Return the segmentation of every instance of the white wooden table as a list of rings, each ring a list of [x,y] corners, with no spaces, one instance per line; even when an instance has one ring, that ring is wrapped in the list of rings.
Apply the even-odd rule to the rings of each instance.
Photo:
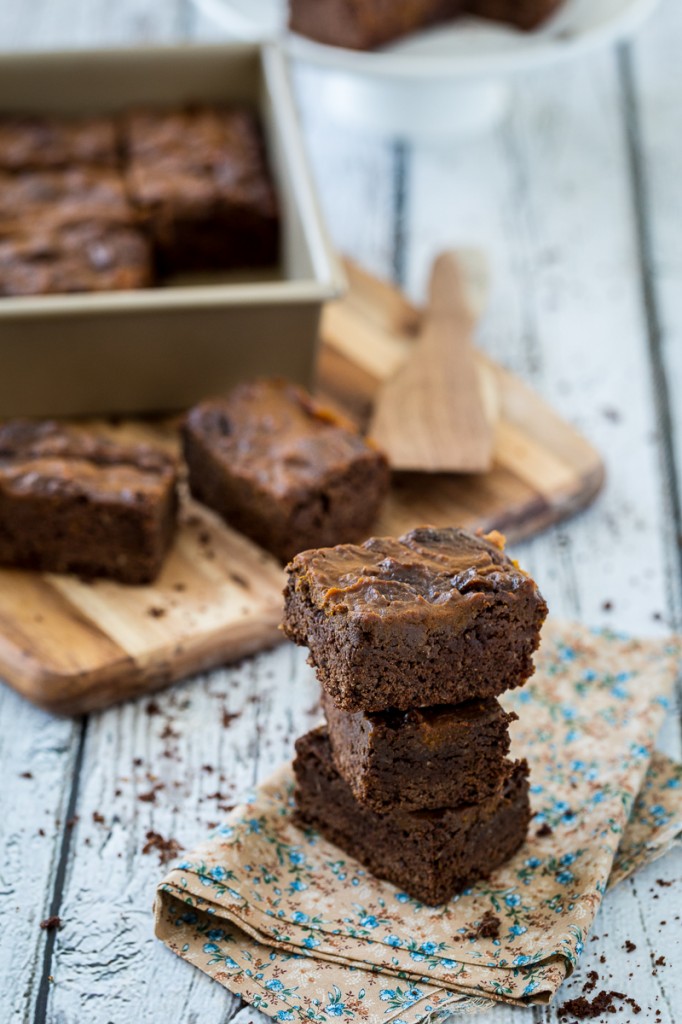
[[[333,235],[338,245],[373,270],[394,275],[418,298],[434,251],[455,244],[484,246],[494,263],[495,292],[482,343],[496,358],[523,375],[603,450],[610,473],[606,493],[592,510],[518,549],[518,554],[540,582],[554,614],[656,635],[681,626],[682,524],[679,483],[682,442],[682,60],[682,4],[664,0],[660,12],[632,48],[595,54],[573,65],[517,79],[510,119],[492,133],[460,146],[415,149],[363,139],[332,128],[303,104],[308,143]],[[142,853],[150,831],[191,847],[244,788],[260,780],[291,753],[292,741],[315,720],[316,685],[300,651],[286,647],[162,694],[150,710],[148,699],[78,721],[52,720],[0,686],[0,1021],[64,1024],[223,1024],[256,1020],[259,1015],[165,950],[152,938],[150,904],[162,870],[156,853]],[[682,850],[611,893],[601,910],[579,974],[566,987],[556,1005],[581,992],[587,971],[598,968],[601,986],[633,994],[643,1009],[636,1021],[682,1021]],[[48,48],[205,38],[212,33],[184,0],[0,0],[0,48]],[[498,1023],[557,1021],[557,1009],[499,1009],[480,1020]],[[679,718],[673,711],[660,743],[672,756],[682,755]],[[56,913],[64,921],[61,931],[43,932],[40,921]],[[649,954],[667,958],[653,977]],[[608,1020],[620,1024],[632,1019],[628,1008]],[[625,937],[635,939],[637,952],[625,953]],[[154,800],[143,799],[161,782]]]

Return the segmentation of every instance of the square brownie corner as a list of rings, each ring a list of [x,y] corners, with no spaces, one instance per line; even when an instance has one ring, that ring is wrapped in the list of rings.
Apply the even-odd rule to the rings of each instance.
[[[288,567],[283,630],[295,643],[309,648],[311,664],[332,700],[344,710],[374,712],[442,704],[454,704],[475,698],[493,697],[523,684],[534,671],[533,658],[548,609],[534,581],[507,556],[495,536],[484,538],[457,528],[423,527],[398,538],[373,538],[360,545],[350,544],[301,552]]]

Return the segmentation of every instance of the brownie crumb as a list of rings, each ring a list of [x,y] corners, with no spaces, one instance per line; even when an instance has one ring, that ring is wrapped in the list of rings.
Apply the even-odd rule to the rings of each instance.
[[[53,931],[62,928],[62,921],[60,917],[56,915],[44,919],[40,923],[40,928],[45,931]]]
[[[98,811],[94,811],[92,814],[92,818],[93,822],[97,824],[101,824],[105,822],[104,816]]]
[[[597,982],[599,978],[597,971],[593,970],[588,973],[587,977],[588,979],[583,986],[583,993],[588,993],[593,991],[596,987]]]
[[[662,879],[656,879],[656,884],[661,887],[669,887],[673,885],[673,882]]]
[[[157,606],[153,606],[148,609],[147,613],[150,617],[155,618],[162,618],[166,613],[165,609],[161,607]]]
[[[605,612],[609,612],[613,610],[613,602],[609,600],[602,602],[602,610]]]
[[[579,1020],[594,1019],[606,1012],[613,1013],[617,1012],[617,1008],[614,1003],[614,999],[623,1001],[627,998],[624,994],[614,991],[607,992],[603,990],[590,1001],[584,995],[568,1001],[560,1007],[558,1012],[560,1017],[572,1016]]]
[[[33,777],[33,773],[29,771],[26,771],[21,773],[19,777],[21,778],[28,779],[32,779]]]
[[[146,714],[150,716],[155,716],[161,714],[161,709],[157,701],[153,699],[146,704],[145,710]]]
[[[627,939],[624,944],[624,949],[625,947],[626,952],[630,953],[634,952],[637,948],[636,944],[631,941],[632,940]]]
[[[226,710],[228,709],[223,709],[222,716],[222,721],[223,727],[227,727],[235,720],[239,717],[239,713],[231,713]]]
[[[159,855],[159,863],[162,865],[175,858],[183,849],[182,845],[174,838],[165,838],[159,833],[151,830],[146,832],[146,842],[142,849],[142,853],[146,855],[156,851]]]
[[[467,935],[468,938],[484,938],[495,939],[499,938],[501,922],[491,911],[486,911],[474,930]]]
[[[536,832],[536,837],[547,837],[553,835],[553,830],[546,821],[541,826]]]
[[[662,955],[657,958],[654,961],[655,966],[666,966],[666,960],[664,955]]]

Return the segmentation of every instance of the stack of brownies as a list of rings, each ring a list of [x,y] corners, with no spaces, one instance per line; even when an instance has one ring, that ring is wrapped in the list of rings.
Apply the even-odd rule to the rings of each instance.
[[[475,536],[458,529],[421,528],[398,539],[372,539],[365,543],[303,552],[288,566],[284,633],[308,649],[322,687],[326,724],[298,739],[295,767],[298,818],[411,896],[430,905],[442,903],[473,880],[484,876],[508,859],[524,841],[530,819],[527,763],[509,760],[509,723],[515,716],[504,711],[496,697],[528,680],[547,607],[533,580],[505,555],[501,535]]]

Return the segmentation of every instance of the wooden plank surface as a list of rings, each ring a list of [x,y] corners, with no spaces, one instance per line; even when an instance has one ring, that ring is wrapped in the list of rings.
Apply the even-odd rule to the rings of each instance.
[[[632,143],[647,170],[650,293],[644,302],[641,241],[626,134],[628,83],[615,53],[596,54],[578,65],[518,78],[514,85],[511,120],[488,136],[463,145],[408,150],[334,128],[314,107],[314,96],[302,94],[311,151],[336,242],[376,272],[405,271],[412,298],[422,300],[431,255],[444,244],[482,244],[492,256],[496,296],[482,336],[488,353],[523,375],[606,454],[610,481],[603,500],[572,523],[519,547],[516,553],[537,574],[555,612],[636,630],[659,631],[679,623],[680,578],[674,530],[674,457],[682,449],[678,432],[667,434],[660,383],[669,388],[674,425],[679,430],[679,337],[682,309],[678,281],[679,240],[674,212],[679,206],[679,3],[662,0],[660,11],[634,51],[632,93],[637,102],[643,134]],[[307,726],[315,689],[304,662],[285,647],[249,662],[250,682],[235,668],[162,695],[162,716],[146,714],[144,700],[88,719],[81,758],[80,729],[60,721],[54,733],[44,715],[7,693],[1,703],[3,784],[0,859],[13,867],[16,911],[0,959],[0,1021],[104,1024],[124,1021],[241,1024],[262,1020],[151,941],[150,896],[161,866],[141,850],[151,827],[191,845],[217,812],[200,764],[217,763],[236,788],[249,784],[290,752],[293,737]],[[680,1020],[682,930],[670,908],[681,899],[682,859],[679,851],[610,896],[597,922],[596,936],[569,990],[578,995],[590,968],[602,974],[601,986],[634,994],[642,1005],[642,1014],[608,1014],[612,1024]],[[160,38],[196,30],[197,24],[186,4],[91,0],[44,0],[27,6],[1,0],[1,44],[23,47]],[[479,1019],[486,1024],[557,1022],[557,1007],[522,1011],[500,1008]],[[146,772],[183,785],[183,799],[170,803],[159,790],[155,804],[138,800]],[[66,922],[51,952],[35,922],[58,904]],[[40,787],[26,791],[23,764],[38,766],[37,750],[48,752]],[[57,821],[70,794],[79,814],[77,841]],[[161,735],[166,717],[182,736],[175,764]],[[250,709],[225,730],[221,714],[234,689],[234,707]],[[664,358],[659,366],[650,346],[652,311],[659,325]],[[679,753],[679,724],[672,715],[663,740],[667,750]],[[649,953],[666,954],[666,966],[651,974]],[[55,824],[38,847],[34,838],[47,816]],[[627,937],[638,945],[631,955],[622,948]]]

